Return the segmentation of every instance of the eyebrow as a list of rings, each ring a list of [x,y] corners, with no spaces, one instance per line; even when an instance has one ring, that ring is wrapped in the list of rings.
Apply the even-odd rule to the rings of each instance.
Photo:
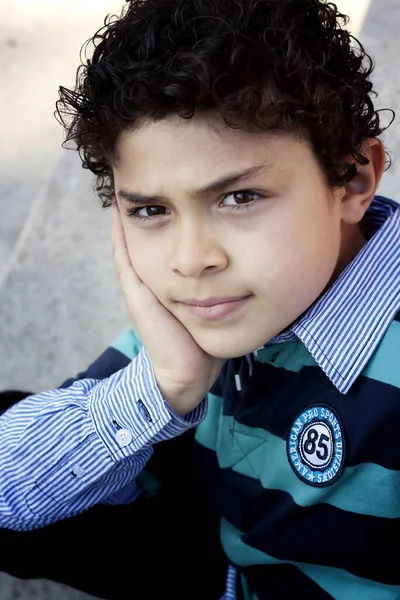
[[[267,165],[257,165],[259,166],[254,166],[244,170],[244,171],[234,173],[223,177],[201,188],[194,193],[195,196],[200,197],[206,196],[213,192],[221,190],[232,186],[244,181],[257,174],[261,171],[267,169]]]
[[[197,190],[193,194],[194,197],[204,197],[213,193],[233,186],[239,183],[243,182],[265,170],[269,169],[268,165],[263,165],[253,166],[245,170],[227,175]],[[161,196],[148,196],[137,193],[131,192],[121,189],[117,194],[120,198],[132,204],[137,205],[155,204],[165,202],[165,198]]]
[[[117,194],[119,198],[126,201],[131,204],[136,205],[154,205],[159,204],[166,201],[160,196],[147,196],[132,192],[120,189]]]

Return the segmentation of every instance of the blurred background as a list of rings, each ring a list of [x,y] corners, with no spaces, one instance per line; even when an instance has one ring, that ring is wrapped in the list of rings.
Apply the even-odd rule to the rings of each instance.
[[[93,192],[91,175],[81,168],[75,152],[61,149],[63,129],[53,116],[59,85],[73,86],[81,46],[103,23],[104,17],[109,13],[120,13],[124,0],[0,0],[2,19],[0,25],[0,70],[1,74],[0,103],[0,388],[21,388],[35,391],[56,386],[85,365],[121,331],[128,323],[123,301],[118,292],[110,255],[108,213],[102,210]]]
[[[37,391],[54,387],[88,365],[130,323],[119,291],[110,253],[108,212],[102,210],[92,190],[92,176],[82,169],[75,153],[61,148],[62,130],[53,115],[59,85],[73,86],[81,46],[101,26],[106,15],[120,12],[124,0],[0,0],[2,19],[0,23],[0,302],[0,389],[13,388]],[[337,0],[336,5],[351,18],[349,28],[354,35],[359,36],[376,63],[374,81],[380,108],[391,107],[399,116],[383,138],[394,163],[383,179],[380,192],[400,201],[400,45],[398,33],[400,26],[400,0]],[[22,582],[0,573],[0,600],[77,600],[89,597],[74,590],[44,581]]]

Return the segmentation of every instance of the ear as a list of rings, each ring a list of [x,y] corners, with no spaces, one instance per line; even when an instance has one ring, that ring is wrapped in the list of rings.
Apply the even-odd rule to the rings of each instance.
[[[348,224],[356,224],[360,222],[364,216],[375,194],[381,179],[385,164],[385,153],[383,145],[380,140],[374,138],[366,141],[363,147],[363,153],[370,162],[364,166],[356,162],[357,173],[353,179],[341,189],[344,193],[341,199],[342,222]]]

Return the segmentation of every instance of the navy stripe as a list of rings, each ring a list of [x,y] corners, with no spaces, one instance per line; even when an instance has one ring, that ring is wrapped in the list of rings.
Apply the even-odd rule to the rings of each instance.
[[[393,551],[400,536],[400,519],[387,519],[351,513],[323,503],[307,507],[299,507],[288,493],[272,490],[264,490],[257,480],[244,476],[229,469],[220,469],[215,452],[197,444],[197,458],[203,479],[202,486],[207,492],[210,500],[224,518],[244,533],[243,542],[280,560],[330,566],[347,570],[360,577],[390,584],[400,584],[400,573],[397,554]]]
[[[333,597],[325,591],[311,579],[296,567],[282,564],[281,565],[241,567],[240,571],[245,576],[250,588],[257,596],[258,600],[282,600],[292,598],[315,600],[332,600]]]
[[[346,466],[354,466],[367,462],[375,463],[388,469],[400,470],[400,449],[398,429],[400,421],[400,393],[399,389],[369,378],[361,376],[346,395],[341,394],[333,385],[327,383],[327,378],[320,369],[312,367],[303,367],[299,373],[289,371],[266,364],[254,363],[252,378],[243,384],[244,388],[242,395],[237,392],[234,385],[233,367],[225,371],[226,377],[222,385],[224,389],[224,415],[234,416],[235,420],[247,426],[262,428],[281,438],[286,440],[294,419],[298,414],[312,405],[321,403],[329,406],[337,412],[342,422],[347,443]]]
[[[76,381],[84,378],[87,379],[93,379],[102,380],[109,377],[113,374],[125,367],[131,362],[131,359],[112,347],[108,347],[84,372],[79,373],[75,378],[71,378],[65,381],[59,388],[68,388]]]

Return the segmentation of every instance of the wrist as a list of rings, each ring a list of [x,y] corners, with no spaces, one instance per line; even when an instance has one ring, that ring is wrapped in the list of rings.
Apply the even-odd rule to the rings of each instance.
[[[202,402],[206,395],[207,391],[203,393],[193,390],[168,390],[159,385],[159,390],[163,399],[180,417],[184,417],[194,410]]]

